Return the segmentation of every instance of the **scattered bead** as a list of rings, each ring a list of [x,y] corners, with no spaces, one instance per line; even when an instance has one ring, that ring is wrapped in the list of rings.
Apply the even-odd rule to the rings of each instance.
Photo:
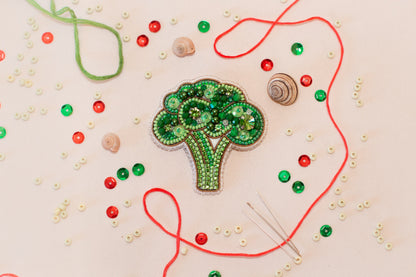
[[[363,79],[361,77],[357,77],[355,81],[357,84],[362,84],[363,83]]]
[[[385,249],[389,251],[392,250],[393,246],[393,245],[391,242],[387,242],[385,245]]]
[[[346,219],[346,215],[344,213],[340,213],[338,217],[340,219],[338,220],[344,221]]]
[[[28,25],[32,25],[36,22],[34,18],[32,17],[31,17],[27,19],[27,23]]]
[[[142,233],[141,234],[141,230],[138,229],[134,231],[133,235],[136,237],[140,237]]]
[[[356,152],[352,152],[351,151],[350,156],[352,159],[356,159],[357,157],[357,153]]]
[[[306,136],[306,140],[310,142],[313,141],[314,137],[311,133],[308,133]]]
[[[177,19],[175,18],[171,18],[170,21],[171,26],[172,25],[176,25],[177,23]]]
[[[132,171],[134,175],[139,176],[143,175],[145,171],[145,169],[144,165],[140,163],[136,163],[132,168]]]
[[[65,206],[69,206],[70,204],[70,200],[68,199],[64,199],[63,203]]]
[[[128,35],[124,35],[123,38],[124,43],[125,42],[129,42],[130,40],[130,36]]]
[[[61,211],[60,216],[62,219],[66,219],[68,216],[67,212],[65,211]]]
[[[293,134],[293,130],[291,129],[286,129],[285,133],[287,136],[291,136]]]
[[[314,242],[315,241],[316,242],[320,240],[320,235],[318,233],[314,233],[312,238]]]
[[[103,6],[102,5],[98,5],[95,7],[95,11],[97,12],[101,12],[103,10]]]
[[[373,236],[377,238],[379,236],[380,236],[381,233],[380,230],[374,230],[373,232]]]
[[[205,33],[209,31],[210,27],[210,26],[209,22],[205,21],[200,21],[198,24],[198,29],[201,33]]]
[[[13,73],[15,76],[19,76],[21,74],[21,70],[18,68],[16,68],[13,72]]]
[[[26,80],[25,83],[25,87],[28,88],[32,87],[33,83],[31,80]]]
[[[126,180],[129,176],[129,171],[125,168],[121,168],[119,169],[118,169],[117,173],[117,177],[121,180]]]
[[[78,206],[78,210],[81,212],[85,211],[86,207],[86,205],[84,204],[79,204]]]
[[[117,217],[119,212],[117,208],[118,207],[113,206],[109,206],[106,211],[106,213],[108,217],[113,219]]]
[[[245,239],[240,239],[239,244],[241,245],[239,246],[245,247],[247,244],[247,240]]]
[[[283,268],[284,268],[285,271],[290,271],[292,267],[290,263],[286,263]]]
[[[361,203],[359,203],[359,205],[358,203],[356,207],[358,211],[362,211],[364,209],[364,205]]]
[[[53,34],[49,32],[45,32],[42,36],[42,40],[45,44],[49,44],[53,42],[54,38]]]
[[[31,59],[31,63],[34,64],[35,64],[40,60],[36,57],[32,57]]]
[[[122,14],[122,18],[126,19],[129,18],[129,13],[127,11],[123,11]]]
[[[346,204],[344,200],[340,199],[337,203],[339,207],[345,207]]]
[[[86,157],[82,157],[79,162],[82,164],[86,164],[87,162],[87,158]]]
[[[116,187],[117,183],[116,179],[112,177],[108,177],[104,180],[104,184],[106,188],[110,189],[114,189]]]
[[[305,167],[309,166],[311,162],[311,161],[308,155],[302,155],[298,158],[298,162],[300,166]]]
[[[40,185],[42,182],[42,178],[38,177],[34,179],[34,184],[36,185]]]
[[[318,102],[322,102],[326,100],[326,92],[323,90],[317,90],[315,93],[315,98]]]
[[[79,2],[79,0],[72,0],[73,5],[74,4],[78,4]]]
[[[363,136],[362,134],[360,138],[362,142],[366,142],[368,140],[368,136],[365,134],[363,134]]]
[[[28,72],[29,77],[30,76],[34,76],[36,72],[34,69],[29,69]]]
[[[287,3],[287,0],[280,0],[281,3]]]
[[[94,11],[94,9],[90,7],[88,7],[86,11],[87,14],[92,14]]]
[[[27,111],[27,112],[32,113],[35,111],[35,107],[33,106],[28,106]]]
[[[53,223],[57,224],[55,223],[58,223],[60,221],[60,217],[56,215],[55,216],[54,215],[52,219]]]
[[[75,170],[79,170],[81,168],[81,164],[77,162],[75,164],[74,162],[73,169]]]
[[[346,175],[342,175],[340,178],[341,181],[343,182],[347,182],[348,178]]]
[[[323,225],[320,229],[320,234],[324,237],[329,237],[332,233],[332,227],[328,225]]]
[[[19,113],[15,113],[14,116],[15,119],[18,120],[21,118],[21,114]]]
[[[303,192],[305,187],[303,183],[304,182],[298,181],[297,181],[293,183],[292,188],[293,191],[298,194]]]
[[[356,106],[358,107],[362,107],[364,103],[363,102],[361,99],[358,99],[356,102]]]
[[[231,231],[227,229],[225,229],[223,233],[225,235],[223,236],[229,237],[231,235]]]
[[[72,240],[70,239],[66,239],[64,242],[65,246],[70,246],[72,244]]]
[[[6,156],[4,153],[0,153],[0,161],[1,161],[5,160]]]
[[[19,79],[19,85],[23,87],[24,85],[25,87],[25,80],[23,79]]]
[[[221,275],[219,271],[215,270],[213,271],[211,271],[208,276],[209,277],[221,277]]]
[[[167,55],[167,52],[165,51],[161,51],[159,54],[159,58],[163,60],[166,59]]]
[[[8,74],[7,81],[11,83],[14,82],[15,78],[13,75],[9,75]]]
[[[138,35],[136,42],[138,46],[143,47],[147,46],[149,42],[149,40],[147,36],[143,34],[139,36]]]
[[[197,244],[202,245],[206,244],[206,243],[208,240],[208,236],[204,233],[199,233],[195,236],[195,240]]]
[[[334,23],[334,25],[336,28],[340,28],[341,27],[341,23],[340,20],[336,20]]]
[[[309,87],[312,83],[312,77],[309,75],[303,75],[300,80],[300,81],[302,85],[302,86],[307,87]]]
[[[146,71],[144,75],[145,79],[151,79],[152,77],[152,73],[148,71],[147,72]]]
[[[131,243],[133,240],[133,235],[129,234],[127,234],[124,238],[127,243]]]
[[[36,95],[42,95],[43,94],[43,90],[41,89],[37,89],[36,91]]]
[[[303,45],[300,43],[297,42],[295,43],[291,46],[291,50],[293,54],[297,56],[297,55],[301,55],[302,54],[304,49],[303,50]]]
[[[53,189],[56,190],[60,189],[61,185],[58,183],[54,183],[53,185]]]
[[[119,224],[118,220],[112,220],[111,223],[112,227],[114,228],[118,226]]]
[[[302,258],[300,256],[296,256],[298,257],[295,257],[294,262],[296,265],[300,265],[302,262]]]
[[[377,229],[381,231],[383,229],[384,225],[382,223],[378,223],[376,227]]]
[[[188,252],[188,248],[186,246],[182,246],[180,250],[180,252],[182,255],[186,255]]]
[[[352,168],[355,168],[357,166],[357,162],[355,161],[350,161],[349,165],[351,169]]]
[[[381,244],[384,242],[384,237],[381,235],[377,237],[377,241],[380,245]]]
[[[335,57],[335,53],[331,51],[330,52],[329,51],[327,55],[329,59],[333,59]]]
[[[33,31],[37,31],[39,29],[39,25],[36,23],[32,25],[32,29]]]
[[[239,19],[241,19],[239,15],[235,15],[233,18],[234,21],[237,22],[241,20]]]
[[[99,92],[95,92],[94,97],[95,100],[100,100],[102,96],[103,95]]]
[[[274,277],[283,277],[283,271],[281,270],[277,270],[274,275],[276,276]]]
[[[328,206],[328,207],[330,210],[334,210],[336,208],[336,204],[334,202],[330,202]]]
[[[88,123],[87,121],[87,126],[89,129],[93,129],[95,126],[95,125],[94,121],[89,121]]]
[[[119,23],[116,23],[115,28],[119,30],[123,28],[123,24],[121,22],[117,22]]]
[[[61,151],[60,156],[62,159],[66,159],[68,157],[68,153],[66,152],[62,152]]]
[[[123,205],[127,208],[131,207],[131,205],[132,205],[130,200],[125,200],[123,203]]]
[[[341,188],[339,187],[337,187],[334,192],[336,195],[340,195],[342,192]]]
[[[78,131],[73,134],[72,139],[75,144],[80,144],[84,141],[85,137],[83,133],[79,131]]]
[[[133,120],[133,123],[137,125],[138,124],[140,123],[140,118],[139,117],[135,117]]]
[[[226,10],[223,12],[223,16],[225,17],[229,17],[231,14],[232,13],[228,10]]]
[[[264,59],[261,63],[261,68],[265,71],[269,71],[273,69],[273,64],[272,60],[268,59]]]
[[[22,120],[26,121],[29,120],[30,117],[28,113],[22,113]]]
[[[158,32],[161,28],[161,25],[159,21],[155,20],[154,20],[149,23],[149,31],[153,33],[154,33]]]
[[[105,110],[105,106],[104,102],[103,102],[99,100],[100,101],[95,101],[93,105],[93,110],[97,113],[101,113]]]
[[[56,83],[55,85],[55,89],[59,91],[60,90],[63,88],[63,84],[61,83]]]
[[[17,60],[20,61],[22,61],[24,59],[24,55],[22,54],[18,54],[17,56]]]
[[[353,92],[352,95],[352,99],[357,100],[359,97],[359,93],[357,92]]]
[[[27,49],[28,48],[32,48],[33,46],[33,42],[32,41],[28,41],[26,44]]]
[[[278,177],[281,182],[285,183],[289,181],[291,177],[290,173],[286,170],[283,170],[279,172]]]
[[[32,36],[31,35],[29,32],[25,32],[23,37],[25,38],[23,39],[28,39]]]
[[[235,225],[234,231],[236,234],[240,234],[242,231],[242,227],[238,225],[236,227]]]
[[[369,208],[371,205],[370,201],[367,200],[363,202],[363,204],[365,208]]]
[[[354,84],[354,89],[357,93],[358,92],[361,90],[361,85],[359,84]]]

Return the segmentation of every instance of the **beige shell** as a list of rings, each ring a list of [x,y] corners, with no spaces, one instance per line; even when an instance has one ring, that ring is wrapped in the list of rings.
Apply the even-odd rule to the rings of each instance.
[[[105,134],[102,140],[102,144],[103,148],[110,151],[114,153],[118,152],[118,151],[120,147],[120,140],[118,136],[116,134],[112,133],[109,133]]]
[[[193,55],[195,52],[195,47],[191,39],[190,39],[186,37],[180,37],[176,39],[175,40],[172,46],[172,50],[175,55],[179,57],[184,57],[189,55]]]
[[[285,106],[292,105],[296,101],[298,93],[298,89],[296,83],[293,78],[286,74],[281,73],[277,73],[272,76],[268,83],[267,91],[271,99],[276,102],[280,104]]]

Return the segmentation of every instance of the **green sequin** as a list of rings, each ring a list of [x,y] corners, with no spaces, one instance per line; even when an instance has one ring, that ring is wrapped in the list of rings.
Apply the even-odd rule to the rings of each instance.
[[[201,33],[205,33],[209,31],[210,27],[210,24],[206,21],[200,21],[198,25],[198,28]]]
[[[279,172],[278,177],[281,182],[285,183],[289,181],[291,177],[290,173],[286,170],[283,170]]]
[[[126,180],[129,176],[129,171],[125,168],[121,168],[119,169],[118,169],[117,173],[117,177],[121,180]]]
[[[240,106],[235,106],[232,110],[231,112],[233,116],[238,117],[242,116],[244,112],[243,108]]]
[[[145,169],[144,165],[140,163],[136,163],[133,167],[132,170],[133,174],[137,176],[140,176],[144,174],[145,170]]]
[[[332,227],[328,225],[323,225],[320,229],[320,234],[324,237],[329,237],[332,233]]]
[[[215,270],[213,271],[211,271],[208,276],[209,277],[221,277],[221,275],[219,271]]]
[[[66,117],[71,115],[73,112],[73,108],[70,104],[66,104],[62,106],[61,109],[61,114]]]
[[[0,139],[4,138],[6,135],[6,129],[4,127],[0,126]]]
[[[304,182],[299,181],[295,181],[297,182],[294,182],[292,186],[292,190],[296,193],[298,193],[298,194],[303,192],[305,187],[303,183]]]
[[[291,50],[294,55],[301,55],[303,52],[303,45],[300,43],[297,42],[292,45]]]
[[[253,129],[255,125],[255,121],[254,117],[248,114],[246,114],[242,116],[240,120],[240,125],[243,129],[248,131]]]
[[[326,99],[326,92],[323,90],[317,90],[315,93],[315,99],[320,102],[325,101]]]

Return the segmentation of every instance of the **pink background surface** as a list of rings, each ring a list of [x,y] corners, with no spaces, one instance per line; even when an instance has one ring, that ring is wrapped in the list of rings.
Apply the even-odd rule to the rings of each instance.
[[[243,215],[247,200],[260,207],[255,191],[263,194],[279,217],[283,226],[290,232],[311,203],[326,186],[341,163],[344,152],[341,140],[330,123],[323,104],[314,100],[314,90],[327,88],[339,57],[339,47],[329,28],[319,23],[275,28],[264,44],[250,55],[234,60],[222,59],[215,54],[212,45],[216,36],[234,24],[233,16],[275,19],[289,3],[283,4],[276,0],[242,1],[147,1],[81,0],[77,6],[68,1],[56,1],[58,7],[71,6],[80,18],[89,18],[113,26],[118,22],[124,23],[120,35],[128,34],[133,39],[124,45],[125,68],[119,77],[105,82],[92,82],[82,75],[74,60],[73,28],[42,15],[24,1],[3,0],[0,15],[0,48],[6,52],[6,59],[0,63],[0,126],[6,127],[8,134],[0,143],[0,152],[7,156],[0,164],[0,273],[11,272],[21,277],[84,276],[121,277],[162,276],[163,267],[174,254],[175,240],[163,233],[145,216],[141,202],[143,194],[152,187],[161,187],[173,193],[180,203],[183,219],[182,237],[192,240],[197,232],[206,232],[209,238],[206,248],[211,250],[254,253],[274,247],[274,243]],[[414,257],[416,226],[414,214],[414,163],[415,95],[413,91],[415,54],[414,19],[416,5],[413,1],[301,0],[283,19],[298,20],[316,15],[343,22],[339,31],[345,45],[345,60],[332,92],[330,103],[335,118],[346,135],[351,150],[358,153],[356,169],[346,167],[342,173],[350,177],[347,183],[335,182],[344,191],[339,197],[331,190],[313,210],[292,240],[303,254],[303,262],[284,276],[415,276]],[[149,127],[155,113],[159,110],[162,97],[183,80],[197,78],[210,75],[238,84],[248,93],[250,100],[262,108],[268,121],[267,135],[259,146],[250,152],[231,152],[224,169],[224,190],[217,196],[198,195],[193,188],[193,172],[184,151],[167,152],[157,147],[150,137]],[[212,269],[220,270],[222,276],[259,277],[271,276],[290,259],[280,250],[260,258],[226,258],[209,255],[190,248],[186,256],[180,255],[167,276],[207,276]],[[116,43],[111,33],[84,26],[80,28],[81,50],[86,69],[97,74],[111,74],[117,67]],[[300,87],[298,102],[287,108],[270,101],[266,91],[267,80],[276,72],[289,73],[297,82],[304,73],[313,76],[313,84],[308,88]],[[225,53],[239,53],[254,45],[267,29],[265,24],[246,23],[218,44]],[[152,212],[170,231],[175,231],[177,220],[173,204],[162,195],[153,195],[148,201]],[[103,180],[121,167],[131,168],[136,161],[146,165],[146,173],[140,177],[132,176],[112,190],[104,189]],[[179,59],[170,50],[173,40],[180,36],[189,36],[197,46],[195,56]],[[306,190],[300,195],[293,194],[290,184],[278,183],[277,174],[282,169],[287,169],[306,184]],[[99,141],[106,132],[116,132],[120,137],[122,145],[117,155],[103,150]],[[68,218],[57,224],[52,223],[53,210],[65,199],[69,199]],[[385,225],[382,235],[395,246],[389,253],[371,235],[379,221]],[[112,228],[104,210],[110,205],[117,205],[120,211],[118,228]],[[104,114],[95,114],[91,108],[95,91],[101,91],[106,108]],[[354,81],[360,75],[364,81],[359,95],[365,106],[357,108],[352,97]],[[324,223],[334,228],[333,235],[314,243],[312,237]],[[298,155],[316,153],[318,159],[307,168],[300,168],[297,163]],[[212,231],[214,226],[231,229],[240,224],[244,232],[227,237]],[[30,104],[37,108],[28,121],[15,120],[13,114],[25,112]],[[151,39],[147,48],[138,48],[134,38],[143,32]],[[297,57],[290,53],[290,47],[296,40],[304,44],[305,52]],[[264,57],[273,59],[275,66],[271,72],[263,72],[259,66]],[[147,24],[154,18],[161,22],[162,30],[154,35],[148,31]],[[60,113],[60,107],[67,102],[74,106],[74,114],[65,119]],[[79,130],[87,136],[84,143],[76,146],[71,140],[72,133]],[[143,235],[128,245],[122,238],[138,228]],[[203,19],[211,22],[211,30],[203,35],[197,29],[197,23]],[[41,43],[41,33],[51,31],[56,38],[51,45]],[[328,203],[344,199],[347,207],[328,210]],[[370,200],[373,206],[359,213],[354,207],[365,200]],[[7,82],[6,78],[18,68],[23,72],[14,83]],[[77,172],[71,166],[84,156],[89,161]],[[40,30],[32,32],[26,20],[34,16]],[[103,12],[86,15],[86,9],[103,4]],[[19,87],[18,79],[32,79],[33,88]],[[34,47],[28,50],[23,34],[30,31]],[[314,142],[307,142],[304,137],[310,132],[315,135]],[[294,129],[294,135],[288,138],[283,132],[288,128]],[[82,214],[77,209],[79,202],[88,206]],[[244,249],[238,245],[241,238],[246,238],[248,243]],[[146,71],[151,71],[154,77],[147,81],[143,76]],[[168,51],[165,61],[158,58],[160,51]],[[133,206],[126,209],[121,203],[131,199]],[[343,223],[337,217],[341,211],[348,217]],[[63,90],[55,91],[54,84],[63,82]],[[89,131],[87,124],[92,119],[97,127]],[[129,11],[130,17],[126,20],[121,18],[122,11]],[[168,23],[173,16],[179,20],[174,27]],[[40,186],[33,185],[36,177],[44,179]],[[66,150],[70,155],[63,161],[59,155]],[[335,154],[329,155],[325,149],[335,146]],[[73,239],[70,247],[63,246],[66,238]],[[325,55],[334,50],[336,57],[331,60]],[[45,89],[42,96],[35,95],[36,88]],[[38,64],[30,64],[31,57],[39,57]],[[37,71],[33,78],[26,73],[32,68]],[[136,126],[132,121],[137,115],[142,122]],[[19,63],[17,53],[24,53],[25,59]],[[61,189],[54,191],[52,184],[61,183]],[[231,18],[221,15],[227,9],[231,11]],[[364,143],[360,141],[362,133],[370,138]],[[41,108],[48,108],[47,115],[40,115]],[[44,7],[49,7],[49,1],[38,1]]]

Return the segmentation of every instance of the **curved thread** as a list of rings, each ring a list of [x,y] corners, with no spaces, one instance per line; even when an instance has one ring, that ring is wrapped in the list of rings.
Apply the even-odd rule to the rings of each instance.
[[[344,51],[342,40],[337,31],[331,24],[332,23],[321,17],[315,16],[304,20],[291,22],[279,22],[283,15],[300,0],[296,0],[287,8],[283,12],[275,21],[271,21],[254,18],[247,18],[240,21],[223,33],[218,36],[214,43],[214,49],[217,54],[224,58],[236,58],[244,56],[255,50],[268,36],[275,25],[293,25],[300,24],[316,20],[323,22],[334,32],[340,45],[340,50],[341,50],[339,63],[329,85],[327,90],[326,107],[328,114],[333,125],[342,139],[345,150],[345,156],[341,165],[331,180],[331,181],[327,187],[315,200],[309,207],[289,236],[289,240],[294,236],[306,218],[314,207],[331,188],[345,166],[348,158],[348,145],[345,137],[333,117],[329,104],[329,97],[334,82],[338,74],[343,61]],[[286,244],[286,241],[277,246],[262,252],[249,254],[250,253],[235,253],[217,252],[202,248],[199,246],[185,239],[180,236],[182,218],[178,202],[170,192],[160,188],[155,188],[146,192],[143,198],[143,204],[145,212],[152,222],[158,226],[163,231],[176,239],[176,251],[174,256],[165,267],[163,275],[165,277],[170,266],[177,258],[181,241],[203,252],[214,255],[234,257],[257,257],[265,255],[274,251]],[[247,51],[237,55],[226,55],[219,52],[216,45],[219,40],[234,29],[239,25],[247,21],[253,21],[263,23],[271,24],[271,26],[261,40],[254,46]],[[155,192],[159,192],[168,195],[175,204],[178,216],[178,226],[176,234],[170,232],[166,229],[148,212],[146,199],[147,200],[148,195]]]
[[[51,0],[50,7],[50,12],[45,9],[39,5],[36,1],[32,0],[25,0],[30,4],[37,9],[47,15],[53,18],[62,22],[73,24],[74,28],[75,48],[75,58],[78,65],[83,74],[90,79],[98,81],[103,80],[107,80],[117,76],[121,73],[124,65],[124,60],[122,48],[122,42],[119,34],[116,30],[111,27],[104,24],[89,20],[85,19],[81,19],[77,18],[74,11],[68,7],[65,7],[59,10],[56,10],[55,1]],[[78,28],[78,24],[83,24],[88,25],[107,30],[114,34],[117,39],[118,43],[119,53],[119,63],[117,71],[113,74],[100,76],[89,73],[84,67],[82,61],[80,51],[80,46]],[[70,14],[70,18],[60,16],[67,12]]]

